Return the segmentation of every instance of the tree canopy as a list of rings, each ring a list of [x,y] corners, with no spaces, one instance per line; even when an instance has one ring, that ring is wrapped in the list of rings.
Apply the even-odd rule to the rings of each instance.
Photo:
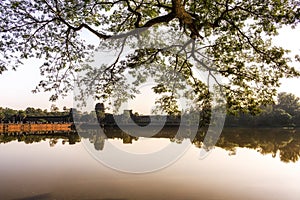
[[[63,1],[59,0],[3,0],[0,4],[1,19],[0,24],[0,48],[1,52],[0,61],[0,72],[10,69],[15,69],[22,64],[23,59],[36,58],[43,59],[44,63],[39,67],[44,78],[37,87],[35,91],[45,90],[54,92],[51,101],[73,89],[73,81],[76,77],[76,72],[87,70],[86,75],[93,79],[89,82],[95,86],[96,96],[104,99],[111,95],[116,86],[125,86],[122,74],[129,71],[136,80],[135,86],[141,84],[148,75],[164,70],[170,70],[180,74],[193,91],[197,102],[204,102],[211,95],[208,84],[195,75],[194,70],[199,69],[206,70],[208,77],[215,80],[225,94],[229,111],[239,110],[255,112],[259,106],[272,102],[280,83],[280,78],[287,77],[298,77],[299,73],[291,63],[292,58],[288,57],[288,50],[272,44],[272,38],[278,34],[278,30],[283,26],[295,27],[299,23],[300,13],[300,2],[296,0],[253,0],[245,1],[235,0],[201,1],[179,0],[86,0],[82,1],[74,0]],[[100,43],[106,42],[111,49],[124,50],[124,43],[131,37],[140,37],[135,31],[140,29],[144,33],[149,33],[144,38],[158,33],[152,30],[165,30],[170,34],[171,38],[166,39],[159,35],[165,44],[163,50],[159,44],[142,48],[133,48],[134,51],[122,60],[117,56],[114,63],[106,66],[99,71],[85,65],[87,59],[98,46],[85,41],[83,30],[87,31],[96,36]],[[158,102],[163,107],[171,107],[176,111],[174,87],[158,80],[157,86],[153,87],[155,92],[164,95]],[[131,98],[132,94],[124,94],[137,92],[133,86],[130,91],[121,89],[124,98]],[[140,66],[156,62],[156,68],[146,68],[142,70]],[[225,78],[225,82],[218,82],[217,76]],[[111,38],[118,39],[118,43],[109,43]],[[169,42],[181,38],[182,42]],[[94,82],[96,73],[98,81]],[[168,80],[175,79],[170,76]],[[294,58],[299,61],[299,56]]]
[[[283,109],[290,114],[293,115],[298,112],[299,112],[300,108],[300,102],[299,104],[300,98],[296,96],[295,95],[290,93],[283,92],[278,94],[278,99],[277,97],[278,104],[277,102],[278,107]]]

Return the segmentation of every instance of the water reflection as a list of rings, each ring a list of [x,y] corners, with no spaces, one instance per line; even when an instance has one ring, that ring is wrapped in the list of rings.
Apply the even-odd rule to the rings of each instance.
[[[8,143],[14,141],[22,142],[26,144],[29,144],[36,143],[44,141],[49,140],[49,143],[50,147],[54,147],[58,140],[62,138],[62,144],[68,143],[71,145],[77,143],[81,141],[80,138],[77,133],[72,132],[68,132],[50,133],[45,132],[45,133],[36,134],[32,133],[28,134],[22,133],[17,133],[1,134],[0,137],[0,143]]]
[[[289,130],[269,128],[261,129],[231,128],[233,129],[224,129],[216,145],[218,147],[227,150],[229,155],[235,155],[237,148],[246,148],[255,150],[259,152],[263,155],[271,154],[274,158],[279,155],[280,160],[284,162],[295,162],[299,160],[300,154],[300,134],[295,130]],[[23,142],[26,144],[30,144],[39,142],[49,140],[49,146],[54,147],[57,143],[59,139],[62,139],[62,145],[67,143],[71,145],[80,142],[81,140],[77,133],[71,132],[62,132],[53,134],[49,133],[45,134],[25,134],[13,133],[0,135],[0,143],[7,143],[13,141]],[[140,138],[132,136],[117,128],[104,128],[104,133],[98,129],[92,129],[81,131],[81,136],[89,140],[93,144],[95,149],[99,151],[104,149],[106,140],[111,139],[121,139],[124,144],[132,144],[134,141],[143,142]],[[171,142],[180,144],[184,139],[189,138],[189,132],[188,128],[184,133],[178,133],[178,130],[174,128],[165,128],[151,138],[154,140],[158,140],[161,138],[169,139]],[[195,138],[191,142],[194,146],[199,148],[202,147],[202,142],[205,138],[206,130],[199,130]]]
[[[231,154],[235,154],[237,147],[244,148],[254,149],[264,155],[270,154],[275,158],[278,154],[281,161],[286,162],[294,162],[298,161],[300,154],[300,136],[297,130],[270,129],[269,129],[225,129],[217,144],[217,146],[229,151]]]

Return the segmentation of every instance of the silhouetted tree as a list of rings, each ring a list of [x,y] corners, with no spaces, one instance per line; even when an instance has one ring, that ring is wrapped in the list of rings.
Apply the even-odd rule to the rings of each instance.
[[[254,111],[263,104],[272,102],[281,78],[297,77],[299,74],[289,61],[286,50],[272,44],[272,37],[278,34],[278,29],[284,26],[295,27],[299,22],[300,14],[299,1],[290,0],[282,1],[269,0],[259,1],[224,0],[216,1],[166,0],[149,1],[131,0],[100,0],[94,1],[88,0],[82,1],[74,0],[70,1],[54,0],[2,0],[0,6],[1,19],[0,24],[0,35],[1,39],[0,48],[3,54],[0,58],[0,73],[10,68],[16,69],[21,64],[23,60],[35,57],[44,61],[40,67],[41,73],[44,77],[37,86],[35,92],[42,90],[55,92],[50,99],[55,100],[58,96],[67,94],[73,87],[74,74],[79,71],[86,71],[86,76],[84,80],[89,82],[95,89],[95,97],[105,100],[115,91],[115,87],[124,88],[120,90],[123,98],[131,98],[136,89],[149,75],[155,73],[169,82],[173,80],[166,71],[179,73],[187,84],[192,88],[198,102],[209,97],[208,84],[194,74],[194,70],[206,70],[209,78],[220,76],[227,79],[226,83],[219,83],[225,94],[228,104],[228,110]],[[141,43],[151,42],[154,37],[157,45],[147,48],[136,48],[123,59],[118,58],[110,65],[105,66],[102,71],[95,70],[92,66],[82,65],[86,59],[97,47],[84,41],[87,36],[80,33],[84,30],[100,39],[96,43],[107,41],[106,46],[112,50],[120,50],[120,56],[124,49],[124,44],[130,40],[141,36],[145,38]],[[175,93],[178,88],[168,87],[160,81],[154,89],[163,96],[158,102],[169,112],[177,111]],[[129,71],[137,81],[129,88],[125,83],[125,75]],[[113,37],[119,41],[115,43],[108,40]],[[150,63],[154,63],[156,68],[148,68]],[[163,30],[169,34],[158,35]],[[182,42],[174,44],[179,38]],[[201,62],[206,58],[207,62]],[[139,28],[140,32],[135,31]]]

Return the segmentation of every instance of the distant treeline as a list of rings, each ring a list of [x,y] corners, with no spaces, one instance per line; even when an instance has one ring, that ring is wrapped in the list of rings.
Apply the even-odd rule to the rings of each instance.
[[[237,112],[235,115],[231,114],[226,116],[225,125],[227,127],[291,127],[300,126],[300,98],[290,93],[283,92],[279,93],[277,98],[276,103],[261,107],[261,112],[255,115],[250,114],[241,112]],[[16,110],[8,108],[4,108],[0,107],[0,122],[4,123],[33,122],[39,123],[56,122],[72,122],[72,109],[65,108],[64,106],[63,111],[59,111],[58,107],[52,106],[50,111],[39,109],[41,108],[35,108],[29,107],[24,110]],[[90,112],[83,112],[83,113],[76,111],[76,116],[79,121],[95,123],[95,116],[98,114],[94,111]],[[208,112],[203,109],[200,113],[201,117],[200,126],[207,126],[209,123],[209,114],[204,114]],[[138,113],[133,114],[138,116]]]
[[[245,113],[238,113],[235,115],[227,115],[225,123],[225,126],[230,127],[289,127],[300,126],[300,98],[295,96],[296,95],[289,93],[283,92],[278,94],[276,103],[261,108],[261,112],[256,115],[253,115]]]
[[[9,123],[28,122],[26,121],[35,122],[39,122],[44,123],[52,121],[50,120],[58,121],[62,120],[65,116],[66,117],[70,116],[70,111],[72,110],[65,107],[64,106],[63,111],[59,111],[59,109],[55,106],[51,106],[50,112],[46,109],[42,110],[43,109],[37,108],[29,107],[24,110],[17,110],[9,108],[4,108],[0,107],[0,122],[5,123]],[[46,118],[48,117],[49,119]]]

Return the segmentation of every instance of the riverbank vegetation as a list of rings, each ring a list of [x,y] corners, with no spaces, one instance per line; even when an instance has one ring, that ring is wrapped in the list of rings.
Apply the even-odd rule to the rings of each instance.
[[[291,127],[300,126],[300,98],[290,93],[283,92],[278,94],[276,102],[267,106],[261,108],[260,113],[256,115],[252,115],[248,113],[238,113],[235,115],[227,115],[225,123],[225,126],[244,127]]]
[[[290,93],[283,92],[278,94],[277,98],[274,103],[260,108],[260,112],[255,115],[245,112],[234,113],[234,114],[231,113],[226,116],[225,127],[296,127],[300,127],[300,98]],[[46,122],[45,117],[60,117],[70,116],[70,122],[72,121],[71,118],[72,113],[71,109],[64,107],[62,111],[58,111],[60,110],[53,105],[50,110],[43,110],[39,108],[35,108],[29,107],[24,110],[16,110],[9,108],[4,108],[0,107],[0,122],[5,123],[15,123],[22,122],[26,121],[26,117],[32,117],[37,120],[39,120],[35,122]],[[86,122],[90,123],[95,122],[95,111],[89,112],[76,112],[77,118],[80,121]],[[206,111],[200,111],[202,118],[201,126],[205,126],[209,124],[209,120],[210,114],[205,115]],[[135,115],[139,115],[136,112]],[[41,119],[38,117],[41,116]]]
[[[50,109],[50,110],[38,108],[28,107],[27,108],[23,110],[19,110],[5,107],[7,108],[0,107],[0,122],[5,123],[17,123],[22,121],[26,119],[26,117],[34,117],[43,116],[43,117],[47,116],[51,117],[58,116],[64,116],[69,114],[70,113],[70,109],[65,107],[64,106],[62,111],[60,111],[58,107],[57,107],[53,104]],[[42,120],[40,121],[37,122],[46,122]]]

